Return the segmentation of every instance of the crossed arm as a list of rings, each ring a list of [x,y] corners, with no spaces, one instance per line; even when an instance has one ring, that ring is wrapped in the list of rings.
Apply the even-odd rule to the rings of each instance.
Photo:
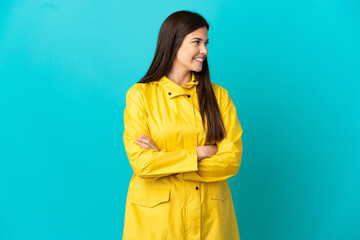
[[[182,149],[175,151],[160,150],[153,142],[150,137],[149,125],[146,110],[144,109],[145,103],[140,90],[136,88],[129,90],[126,96],[126,105],[124,113],[124,120],[125,130],[123,136],[125,148],[129,161],[135,173],[141,177],[148,178],[157,178],[174,174],[178,177],[190,181],[210,182],[224,180],[237,174],[241,162],[242,150],[243,149],[241,139],[242,133],[242,129],[238,120],[235,107],[230,97],[225,89],[222,89],[219,105],[226,133],[226,137],[222,140],[217,142],[217,146],[211,145],[200,146],[189,149]]]
[[[195,149],[197,150],[198,161],[200,161],[205,158],[211,157],[211,156],[215,155],[218,150],[218,147],[214,145],[206,145],[204,146],[199,146]],[[152,140],[152,139],[144,134],[141,134],[141,137],[136,137],[136,143],[143,148],[155,150],[155,151],[160,152],[160,151],[158,148]]]

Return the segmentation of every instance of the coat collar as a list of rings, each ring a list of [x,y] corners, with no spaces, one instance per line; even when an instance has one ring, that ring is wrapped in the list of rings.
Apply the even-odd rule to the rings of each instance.
[[[194,88],[196,89],[196,85],[198,85],[198,81],[195,77],[194,73],[192,73],[191,81],[182,86],[182,87],[168,78],[164,75],[162,78],[157,81],[152,82],[161,86],[165,89],[167,97],[170,98],[170,99],[180,95],[189,95],[191,89]]]

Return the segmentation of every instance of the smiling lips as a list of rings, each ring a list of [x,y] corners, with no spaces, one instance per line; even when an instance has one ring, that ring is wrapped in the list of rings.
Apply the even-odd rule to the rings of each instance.
[[[200,63],[203,63],[204,58],[201,58],[197,57],[199,58],[194,58],[195,60],[196,61]]]

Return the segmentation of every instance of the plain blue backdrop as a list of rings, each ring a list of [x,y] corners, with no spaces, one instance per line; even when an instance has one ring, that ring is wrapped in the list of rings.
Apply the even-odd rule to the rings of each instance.
[[[354,0],[318,0],[290,1],[286,0],[198,1],[83,1],[61,1],[21,0],[15,1],[2,1],[0,5],[0,226],[0,240],[121,239],[127,189],[132,173],[123,145],[123,115],[126,91],[145,74],[154,55],[158,32],[162,23],[170,13],[180,10],[196,11],[205,17],[210,25],[209,62],[212,81],[227,89],[235,104],[243,131],[243,159],[238,175],[229,179],[237,217],[241,240],[360,239],[360,36],[360,3]]]

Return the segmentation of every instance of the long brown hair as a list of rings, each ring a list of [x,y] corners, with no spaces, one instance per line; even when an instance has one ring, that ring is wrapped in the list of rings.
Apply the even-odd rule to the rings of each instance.
[[[209,31],[209,25],[203,17],[197,13],[188,11],[177,11],[167,17],[160,28],[155,54],[151,64],[146,74],[138,83],[146,83],[159,80],[170,72],[175,56],[183,41],[186,35],[202,27],[206,27]],[[202,71],[198,72],[193,72],[196,78],[199,82],[197,86],[197,92],[200,112],[202,119],[204,130],[207,123],[206,142],[221,141],[225,136],[225,130],[216,98],[212,88],[207,58],[204,59],[202,66]]]

